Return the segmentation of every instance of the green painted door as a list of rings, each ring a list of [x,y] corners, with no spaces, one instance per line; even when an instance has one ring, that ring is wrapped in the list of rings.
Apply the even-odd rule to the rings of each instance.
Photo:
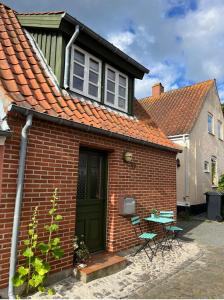
[[[81,149],[80,151],[78,176],[77,197],[76,227],[76,235],[79,236],[84,235],[84,239],[90,252],[100,251],[105,249],[106,229],[106,193],[107,171],[107,162],[105,153],[91,150]]]

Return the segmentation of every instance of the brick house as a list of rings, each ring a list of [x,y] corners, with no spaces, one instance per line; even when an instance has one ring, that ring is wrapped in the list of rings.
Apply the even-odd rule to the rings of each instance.
[[[183,151],[176,156],[178,161],[177,168],[177,204],[180,209],[189,209],[193,212],[197,212],[205,210],[206,206],[206,198],[205,193],[217,187],[219,178],[224,172],[224,162],[223,158],[224,150],[224,137],[223,133],[224,119],[220,100],[215,80],[209,80],[192,85],[174,90],[164,92],[163,86],[159,83],[152,87],[152,96],[141,100],[140,102],[144,108],[171,140],[182,147]]]
[[[0,288],[3,294],[8,284],[9,261],[12,244],[15,239],[12,235],[13,219],[15,211],[15,199],[22,198],[22,204],[19,228],[18,255],[22,245],[21,241],[26,237],[27,226],[35,206],[39,205],[39,222],[42,227],[48,219],[46,212],[49,207],[49,200],[55,186],[59,189],[59,211],[64,217],[61,228],[60,234],[65,254],[61,260],[53,263],[52,272],[69,272],[72,267],[73,252],[72,237],[84,233],[87,244],[91,252],[103,250],[114,252],[131,247],[137,243],[128,218],[120,216],[118,212],[118,200],[128,196],[134,197],[137,202],[137,213],[141,216],[146,216],[154,206],[159,209],[176,210],[176,155],[179,150],[151,120],[146,112],[134,98],[134,78],[141,78],[149,71],[81,23],[64,12],[55,12],[28,14],[19,14],[0,3],[0,164],[0,211],[1,221],[0,236],[1,244],[0,263],[1,267],[0,278]],[[133,157],[132,162],[125,162],[123,158],[128,151]],[[25,165],[23,175],[21,154],[24,154]],[[27,133],[27,148],[24,140]]]

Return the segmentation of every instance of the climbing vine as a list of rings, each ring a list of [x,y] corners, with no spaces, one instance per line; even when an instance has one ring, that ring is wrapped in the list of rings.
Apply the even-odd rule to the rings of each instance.
[[[54,291],[50,288],[46,289],[44,286],[47,276],[50,271],[51,267],[50,268],[49,258],[52,257],[56,259],[60,259],[64,254],[64,252],[60,245],[60,237],[54,237],[56,232],[59,230],[59,223],[62,219],[61,215],[57,214],[58,198],[58,191],[59,190],[55,189],[51,199],[51,208],[48,212],[50,216],[50,224],[43,226],[48,235],[48,238],[46,243],[38,241],[38,207],[35,207],[32,217],[31,222],[28,229],[28,238],[23,241],[25,248],[22,254],[25,259],[24,264],[18,267],[17,271],[13,279],[13,283],[16,288],[25,284],[25,295],[29,294],[30,290],[37,290],[41,292],[48,292],[49,295],[53,295]]]

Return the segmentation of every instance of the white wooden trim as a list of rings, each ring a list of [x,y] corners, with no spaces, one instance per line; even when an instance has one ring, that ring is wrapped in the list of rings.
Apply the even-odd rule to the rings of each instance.
[[[104,101],[107,105],[115,108],[122,111],[127,112],[128,110],[128,76],[122,73],[116,69],[107,64],[105,66],[105,82]],[[107,79],[108,69],[110,69],[115,72],[115,93],[111,92],[113,95],[114,93],[115,97],[114,105],[107,101],[107,92],[109,92],[111,91],[107,90]],[[119,90],[119,75],[125,78],[126,80],[126,87],[125,87],[122,85],[120,85],[126,89],[125,94],[125,98],[124,97],[120,97],[126,100],[125,101],[125,108],[123,109],[118,106]]]
[[[70,77],[70,87],[71,91],[75,92],[82,95],[86,96],[99,102],[101,101],[101,87],[102,67],[102,61],[90,54],[86,51],[75,45],[72,46],[71,56],[71,60]],[[85,63],[84,65],[80,64],[82,63],[76,62],[84,67],[84,78],[79,77],[78,75],[74,75],[74,51],[76,48],[77,50],[85,55]],[[98,82],[97,84],[91,83],[89,80],[89,70],[90,72],[89,63],[90,59],[92,59],[99,63]],[[83,86],[83,91],[74,88],[73,85],[73,76],[79,78],[84,81]],[[98,87],[98,97],[93,96],[88,93],[88,85],[89,83],[93,85]]]

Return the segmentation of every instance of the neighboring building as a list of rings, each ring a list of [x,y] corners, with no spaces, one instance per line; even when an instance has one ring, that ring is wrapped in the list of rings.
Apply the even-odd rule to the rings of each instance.
[[[0,3],[0,185],[1,225],[0,232],[1,248],[0,263],[1,267],[0,278],[0,289],[7,288],[11,239],[15,202],[23,189],[22,208],[18,248],[22,249],[22,240],[26,238],[27,226],[35,206],[39,206],[39,226],[46,224],[50,197],[55,187],[59,189],[59,211],[64,217],[60,232],[62,243],[65,253],[62,259],[54,262],[52,272],[62,271],[63,276],[72,270],[73,254],[73,236],[83,234],[91,252],[106,250],[113,252],[133,246],[138,242],[131,226],[130,219],[119,215],[119,201],[125,197],[135,197],[137,204],[137,214],[143,217],[149,214],[152,208],[176,210],[176,154],[180,151],[151,120],[138,101],[134,101],[134,78],[141,79],[148,70],[88,28],[64,12],[55,12],[27,14],[19,15],[9,8]],[[22,182],[22,162],[19,166],[19,159],[26,153],[24,139],[29,124],[24,186]],[[134,157],[131,162],[124,162],[124,155],[127,151]],[[72,36],[71,48],[67,47]],[[18,187],[16,192],[17,179]]]
[[[209,80],[203,82],[182,88],[165,92],[163,87],[160,83],[152,86],[152,96],[141,100],[140,102],[147,111],[152,119],[156,122],[172,141],[183,147],[183,152],[177,155],[177,205],[182,206],[190,206],[196,210],[203,208],[206,200],[205,193],[206,192],[217,186],[219,177],[224,171],[224,152],[223,129],[224,120],[220,101],[215,80]]]

